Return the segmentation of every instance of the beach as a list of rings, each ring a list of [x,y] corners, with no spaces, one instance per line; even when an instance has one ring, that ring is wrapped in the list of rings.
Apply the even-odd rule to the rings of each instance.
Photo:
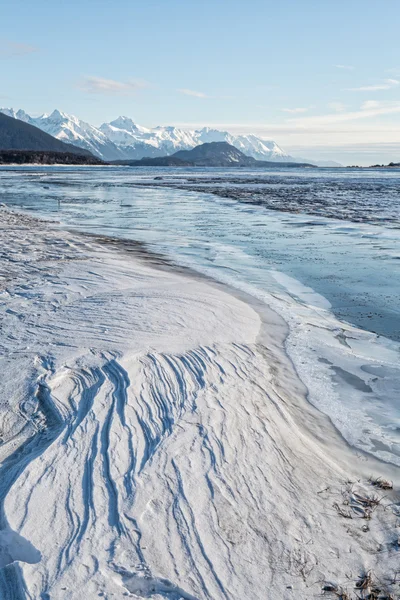
[[[132,245],[102,243],[100,239],[61,230],[56,225],[2,208],[0,214],[2,390],[1,423],[1,598],[167,597],[176,599],[319,598],[325,585],[352,593],[360,577],[369,572],[382,589],[397,589],[398,469],[349,446],[328,419],[307,401],[307,392],[284,348],[289,326],[280,315],[250,297],[221,284],[174,267]],[[392,481],[394,490],[372,485],[369,477]]]

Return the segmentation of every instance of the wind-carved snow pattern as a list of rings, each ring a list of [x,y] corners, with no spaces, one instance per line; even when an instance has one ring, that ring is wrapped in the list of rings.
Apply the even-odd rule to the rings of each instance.
[[[260,318],[252,307],[217,286],[161,268],[152,262],[135,260],[121,247],[119,253],[86,238],[60,233],[45,224],[1,210],[0,256],[2,261],[0,361],[3,376],[0,421],[3,442],[0,446],[1,509],[0,538],[0,598],[37,600],[129,597],[180,600],[254,600],[319,597],[321,580],[366,567],[372,555],[375,569],[393,570],[397,560],[395,547],[380,554],[371,551],[383,537],[378,516],[366,538],[331,511],[331,499],[316,492],[345,479],[347,474],[328,451],[339,442],[315,410],[304,401],[305,392],[283,350],[284,324],[268,312],[268,338],[260,343]],[[307,428],[314,428],[318,435],[314,439]]]
[[[146,597],[157,594],[170,597],[193,599],[193,595],[166,579],[154,576],[146,558],[146,547],[159,544],[170,557],[171,574],[180,568],[168,538],[174,539],[191,578],[202,598],[226,597],[225,585],[213,563],[212,553],[196,524],[196,501],[186,479],[189,466],[182,452],[171,453],[171,448],[182,445],[180,438],[199,446],[201,471],[204,477],[204,491],[200,486],[196,492],[211,497],[216,493],[230,496],[233,504],[235,494],[221,472],[225,448],[219,441],[219,432],[210,431],[197,417],[197,398],[207,385],[206,378],[222,385],[227,373],[218,360],[218,350],[209,348],[200,348],[179,356],[153,353],[139,357],[135,366],[135,387],[131,386],[128,374],[116,357],[99,356],[101,367],[67,370],[63,373],[49,374],[46,384],[41,384],[47,398],[51,396],[55,407],[62,404],[63,425],[44,412],[47,430],[38,436],[56,440],[41,454],[42,472],[37,480],[37,470],[26,467],[22,475],[23,483],[7,500],[7,513],[18,520],[18,530],[35,535],[28,523],[29,514],[38,514],[44,502],[47,508],[42,523],[45,537],[50,529],[56,538],[59,555],[45,555],[41,566],[36,566],[29,578],[31,582],[30,594],[34,598],[63,587],[66,582],[73,580],[78,587],[87,585],[90,580],[102,579],[101,568],[104,564],[121,576],[123,585],[137,595]],[[245,361],[253,353],[247,347],[232,349],[232,361]],[[164,532],[159,527],[149,528],[147,521],[160,520],[167,523]],[[226,418],[222,412],[218,426],[224,428]],[[219,550],[229,556],[229,547],[225,543]],[[154,495],[144,492],[150,486],[157,489]],[[78,567],[84,558],[85,569],[81,574]],[[217,398],[212,399],[212,408],[216,410]],[[217,524],[210,524],[213,536]],[[69,395],[61,402],[66,389]],[[238,368],[230,366],[233,375]]]

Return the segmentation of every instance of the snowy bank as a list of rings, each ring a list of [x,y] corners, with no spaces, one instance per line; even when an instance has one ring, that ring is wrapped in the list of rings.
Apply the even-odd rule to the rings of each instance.
[[[169,268],[160,260],[127,247],[65,232],[31,217],[0,210],[1,427],[0,597],[76,599],[133,597],[252,600],[314,598],[332,581],[332,598],[344,587],[352,595],[360,576],[370,570],[382,589],[391,586],[398,562],[397,492],[368,483],[368,474],[398,482],[396,469],[349,449],[327,419],[305,401],[306,391],[284,351],[286,324],[275,313],[209,281]]]

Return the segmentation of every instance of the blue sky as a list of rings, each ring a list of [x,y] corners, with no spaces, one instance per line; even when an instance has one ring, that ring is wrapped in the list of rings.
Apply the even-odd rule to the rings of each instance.
[[[400,160],[400,9],[399,0],[330,0],[284,0],[280,2],[265,0],[128,0],[72,0],[64,3],[47,0],[2,0],[0,27],[0,104],[38,114],[58,108],[97,125],[123,114],[146,126],[173,124],[188,127],[210,125],[238,132],[252,132],[274,140],[288,151],[299,156],[335,159],[347,164]]]

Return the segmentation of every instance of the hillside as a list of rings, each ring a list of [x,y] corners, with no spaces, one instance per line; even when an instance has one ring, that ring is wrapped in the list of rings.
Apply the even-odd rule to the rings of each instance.
[[[174,156],[167,156],[163,157],[154,157],[156,158],[146,157],[139,160],[135,160],[113,161],[112,164],[116,164],[128,166],[139,166],[147,167],[145,166],[164,167],[181,167],[194,166],[193,162],[183,160],[178,158]]]
[[[202,144],[189,151],[178,151],[172,156],[181,160],[186,160],[193,163],[197,166],[216,166],[220,167],[227,166],[238,166],[242,167],[247,166],[252,167],[257,161],[252,157],[246,156],[245,154],[227,142],[212,142]]]
[[[315,166],[307,163],[287,163],[268,161],[260,161],[246,155],[235,147],[225,142],[211,142],[198,145],[193,150],[179,151],[170,156],[155,158],[146,157],[138,161],[115,161],[119,164],[123,164],[131,166],[169,166],[182,167],[186,166],[207,167],[246,167],[253,168],[306,167]]]
[[[261,161],[245,154],[227,142],[212,142],[202,144],[191,150],[187,151],[178,151],[172,156],[181,160],[186,160],[193,163],[195,166],[214,167],[258,167],[262,168],[297,167],[312,167],[313,165],[308,163]]]
[[[0,113],[0,150],[24,150],[35,151],[60,152],[66,152],[72,154],[84,155],[91,156],[89,152],[61,141],[44,132],[40,129],[26,122],[4,115],[6,114]]]

